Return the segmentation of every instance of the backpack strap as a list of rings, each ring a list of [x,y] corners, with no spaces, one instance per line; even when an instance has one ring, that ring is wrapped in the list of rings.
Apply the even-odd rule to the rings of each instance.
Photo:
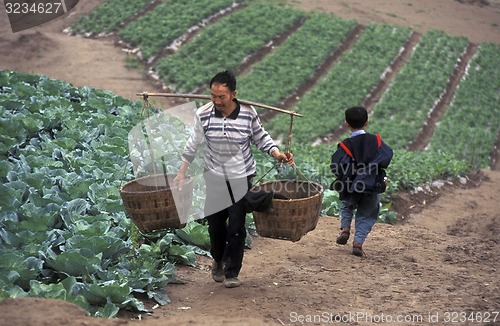
[[[352,158],[353,159],[355,159],[351,151],[348,146],[344,143],[344,141],[348,143],[349,141],[349,139],[348,138],[343,141],[340,141],[339,144],[344,150],[348,156]],[[377,148],[380,148],[382,143],[382,140],[380,134],[376,134],[377,142]]]
[[[381,137],[380,134],[376,134],[378,147],[379,149],[382,143]]]
[[[349,156],[352,158],[354,158],[352,153],[348,147],[341,141],[340,143],[339,141],[339,144],[344,150],[347,154]]]

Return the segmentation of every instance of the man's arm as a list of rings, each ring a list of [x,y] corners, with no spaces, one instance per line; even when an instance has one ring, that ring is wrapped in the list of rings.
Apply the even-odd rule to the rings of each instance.
[[[293,153],[281,153],[278,147],[274,141],[268,133],[264,128],[259,119],[256,112],[254,110],[255,117],[252,121],[252,141],[257,147],[260,150],[267,153],[276,159],[284,161],[290,165],[294,165]]]
[[[182,186],[186,177],[187,172],[190,164],[193,161],[200,144],[204,141],[204,132],[202,124],[200,118],[198,114],[196,114],[194,120],[194,125],[193,132],[189,138],[185,146],[184,151],[182,155],[182,161],[178,173],[174,179],[174,187],[178,187],[179,190],[182,190]]]

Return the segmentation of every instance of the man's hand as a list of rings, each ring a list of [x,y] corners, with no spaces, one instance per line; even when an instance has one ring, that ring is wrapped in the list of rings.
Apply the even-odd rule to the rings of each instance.
[[[283,161],[290,165],[295,165],[293,154],[289,152],[284,153],[280,153],[280,151],[278,150],[276,150],[272,152],[272,156],[279,161]]]
[[[184,185],[186,177],[186,172],[188,168],[188,164],[186,162],[182,162],[178,173],[174,179],[173,182],[173,187],[178,187],[176,188],[180,191],[182,191],[182,186]]]
[[[178,173],[174,179],[173,182],[173,187],[175,187],[180,191],[182,191],[182,187],[185,182],[186,177],[184,173]]]

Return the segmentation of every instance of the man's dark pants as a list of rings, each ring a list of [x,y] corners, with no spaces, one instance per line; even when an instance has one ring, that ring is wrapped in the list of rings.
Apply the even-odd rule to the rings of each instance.
[[[215,176],[210,173],[206,173],[205,177],[207,197],[206,195],[205,211],[211,212],[206,218],[208,222],[208,229],[211,245],[210,253],[215,261],[224,263],[224,273],[226,278],[232,278],[237,277],[242,266],[246,235],[245,221],[246,217],[246,202],[243,196],[249,190],[251,177],[228,181],[221,177]]]

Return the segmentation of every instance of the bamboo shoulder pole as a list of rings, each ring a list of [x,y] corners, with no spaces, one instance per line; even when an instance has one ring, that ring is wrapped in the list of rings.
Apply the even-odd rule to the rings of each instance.
[[[171,93],[152,93],[144,92],[142,93],[137,93],[136,96],[141,96],[146,99],[148,96],[171,97],[183,98],[187,98],[204,99],[209,100],[212,98],[208,95],[198,94],[193,94]],[[271,106],[250,101],[238,99],[239,102],[243,104],[255,106],[276,111],[294,116],[303,117],[301,114],[291,111]]]

